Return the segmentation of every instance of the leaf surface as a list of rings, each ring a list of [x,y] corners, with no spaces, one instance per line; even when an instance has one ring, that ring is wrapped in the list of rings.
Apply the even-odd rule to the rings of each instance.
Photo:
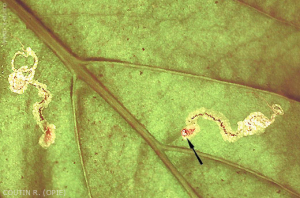
[[[6,2],[9,7],[2,10],[7,19],[5,43],[2,47],[2,64],[0,102],[2,113],[0,120],[0,147],[2,152],[0,170],[0,189],[3,197],[9,197],[6,190],[36,190],[41,194],[46,190],[61,190],[68,197],[300,197],[299,112],[300,108],[299,75],[299,19],[292,9],[287,15],[272,1],[268,1],[272,8],[266,9],[266,4],[259,4],[255,1],[191,1],[179,2],[167,1],[87,2],[83,1],[63,3],[52,1]],[[11,93],[7,79],[11,71],[10,62],[14,54],[21,49],[20,43],[9,35],[20,38],[25,47],[30,46],[40,59],[35,78],[46,85],[53,95],[51,103],[44,111],[44,115],[49,122],[57,125],[56,143],[46,150],[37,145],[41,132],[32,116],[32,105],[41,99],[32,85],[22,95]],[[270,118],[272,112],[262,98],[272,104],[280,104],[286,114],[277,117],[275,122],[267,128],[265,134],[245,137],[233,143],[224,142],[216,124],[206,120],[199,120],[201,131],[191,140],[203,162],[201,167],[192,151],[181,137],[180,131],[185,125],[185,120],[189,113],[203,107],[222,113],[229,119],[233,129],[237,129],[237,122],[243,120],[252,112],[261,112]],[[16,63],[21,64],[27,60],[19,58]],[[56,191],[54,197],[60,197]],[[249,92],[256,92],[260,97]]]

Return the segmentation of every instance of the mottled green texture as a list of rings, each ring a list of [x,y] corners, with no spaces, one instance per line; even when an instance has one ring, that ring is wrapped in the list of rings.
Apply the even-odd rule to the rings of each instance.
[[[300,6],[291,0],[286,6],[294,9],[282,10],[277,1],[268,0],[261,4],[256,1],[186,1],[182,2],[166,1],[91,1],[71,1],[65,4],[58,1],[25,1],[33,12],[53,33],[48,34],[45,28],[30,20],[26,20],[29,15],[19,10],[17,4],[11,3],[12,9],[6,9],[7,19],[7,44],[1,46],[0,102],[1,115],[0,120],[0,197],[9,197],[2,194],[5,189],[41,190],[46,189],[65,190],[67,197],[220,197],[300,197],[299,118],[300,102],[299,56],[300,48],[299,19],[293,10]],[[252,112],[259,111],[269,117],[272,113],[263,100],[248,92],[255,92],[270,103],[280,103],[286,114],[276,117],[276,121],[262,135],[245,137],[234,143],[224,142],[215,123],[205,120],[198,120],[202,131],[191,140],[204,164],[200,166],[193,153],[179,135],[185,124],[186,115],[203,106],[223,113],[230,121],[233,129]],[[22,43],[35,51],[40,61],[34,78],[47,85],[54,98],[44,113],[47,120],[56,125],[57,141],[46,151],[37,144],[41,133],[32,115],[32,105],[41,99],[32,85],[22,96],[11,92],[7,78],[11,72],[10,61],[16,51],[21,50],[20,44],[9,35],[20,38]],[[78,59],[63,48],[63,44],[82,59]],[[116,59],[121,61],[104,61],[100,58]],[[63,42],[55,42],[53,34]],[[20,58],[18,64],[28,61]]]

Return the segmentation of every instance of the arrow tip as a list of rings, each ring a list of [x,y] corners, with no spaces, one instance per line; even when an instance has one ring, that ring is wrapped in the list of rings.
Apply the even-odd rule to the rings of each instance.
[[[194,147],[194,146],[189,140],[188,138],[187,140],[189,145],[192,150]]]

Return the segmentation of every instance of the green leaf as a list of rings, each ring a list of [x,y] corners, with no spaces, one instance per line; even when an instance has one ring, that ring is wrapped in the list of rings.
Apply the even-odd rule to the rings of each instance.
[[[122,1],[75,1],[64,3],[52,1],[25,1],[5,1],[2,5],[2,30],[0,92],[0,149],[0,185],[1,197],[24,197],[28,193],[46,194],[55,197],[81,197],[300,197],[299,132],[300,70],[298,20],[295,3],[285,3],[285,10],[274,1],[269,0],[262,4],[255,1],[187,1],[183,2],[165,1]],[[186,141],[182,140],[180,132],[185,126],[185,118],[194,110],[204,107],[224,114],[236,131],[238,121],[242,121],[252,112],[261,112],[270,119],[272,112],[263,99],[272,104],[280,104],[286,114],[277,117],[275,122],[266,129],[265,133],[242,138],[235,143],[224,142],[216,124],[207,120],[198,120],[201,130],[191,141],[204,164],[201,166]],[[54,97],[43,113],[48,122],[56,126],[56,141],[47,149],[43,149],[38,143],[41,132],[32,114],[32,105],[41,100],[35,87],[31,86],[21,95],[10,91],[8,77],[11,72],[11,59],[22,47],[16,38],[20,39],[24,46],[33,49],[40,60],[34,78],[45,85]],[[19,57],[15,63],[20,66],[31,61]]]

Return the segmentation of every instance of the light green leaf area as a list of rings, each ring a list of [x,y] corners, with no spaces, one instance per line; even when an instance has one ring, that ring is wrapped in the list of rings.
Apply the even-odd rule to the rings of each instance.
[[[286,4],[290,11],[286,11],[274,1],[268,0],[268,4],[251,1],[203,1],[88,1],[24,1],[20,4],[9,0],[2,4],[2,30],[0,92],[0,162],[0,197],[41,197],[45,195],[53,197],[168,197],[172,198],[191,197],[300,197],[300,131],[299,126],[300,112],[300,62],[299,55],[300,49],[299,18],[295,11],[299,3],[292,1]],[[42,100],[38,95],[38,90],[31,84],[23,94],[13,93],[9,87],[8,77],[11,72],[11,59],[17,51],[22,51],[22,47],[16,38],[36,53],[39,60],[34,79],[46,85],[53,96],[48,108],[42,112],[48,122],[56,126],[56,141],[46,150],[37,143],[42,133],[32,114],[33,104]],[[202,107],[221,113],[229,120],[233,130],[237,130],[237,122],[242,121],[252,112],[261,112],[271,119],[272,111],[266,104],[280,104],[285,114],[276,118],[275,122],[268,127],[263,134],[244,137],[233,143],[224,142],[216,122],[198,119],[201,130],[191,140],[204,165],[200,165],[186,140],[182,139],[180,131],[186,126],[185,120],[189,114]],[[18,56],[14,63],[19,66],[32,64],[33,59]]]

